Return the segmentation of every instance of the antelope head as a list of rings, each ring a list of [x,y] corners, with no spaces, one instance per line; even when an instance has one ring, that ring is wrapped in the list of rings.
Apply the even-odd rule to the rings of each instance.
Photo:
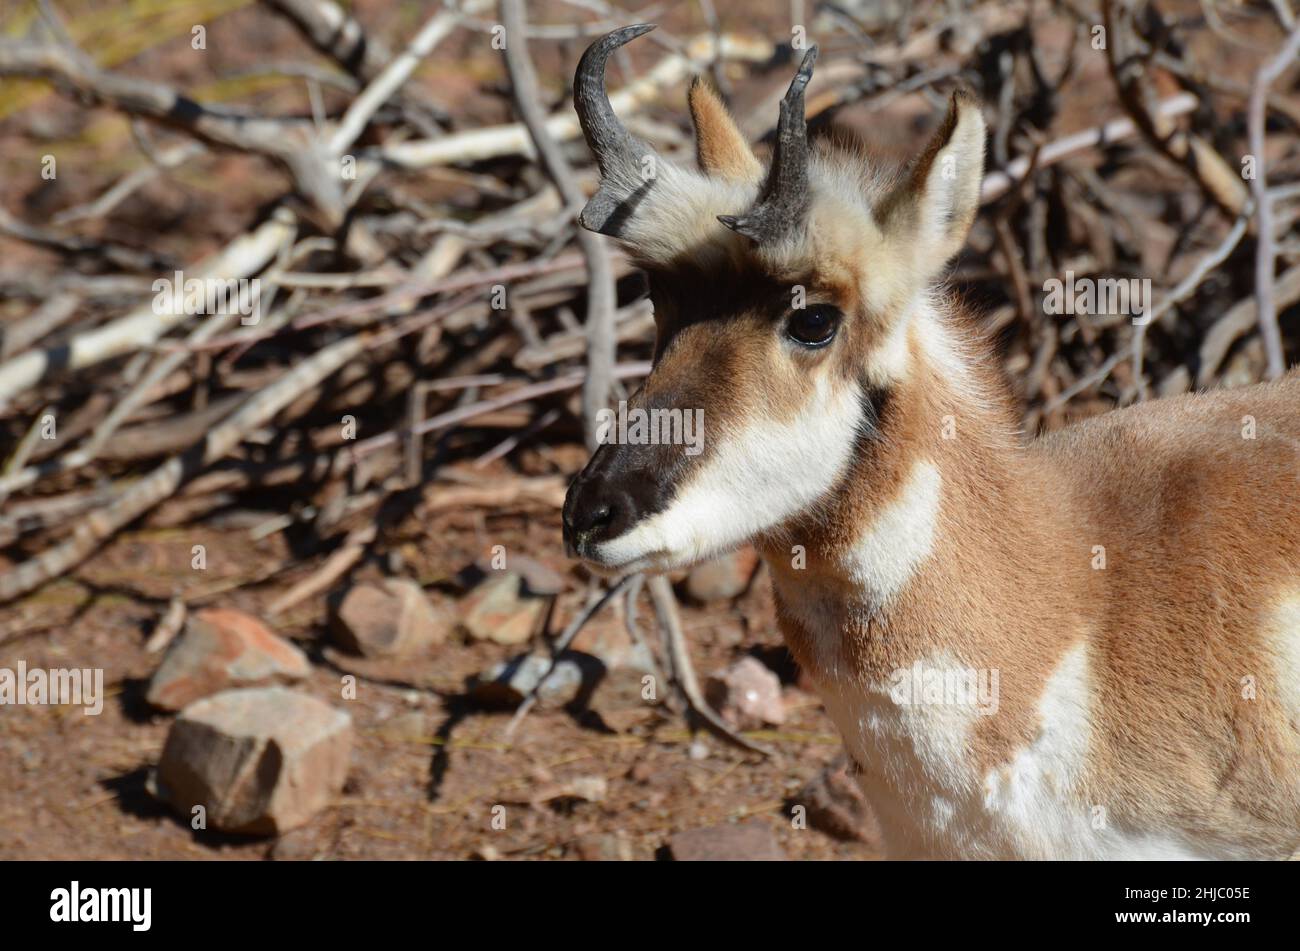
[[[654,27],[640,24],[609,33],[586,50],[575,75],[574,102],[585,137],[600,166],[601,186],[579,216],[583,227],[614,237],[648,276],[657,329],[653,370],[630,403],[631,411],[702,411],[702,451],[636,441],[604,443],[572,484],[562,511],[566,546],[593,567],[611,572],[680,567],[787,530],[836,493],[855,459],[870,451],[876,430],[875,400],[908,373],[908,323],[964,241],[980,201],[985,125],[975,101],[957,93],[929,146],[909,170],[878,172],[862,154],[810,147],[805,120],[805,93],[818,52],[809,48],[782,102],[771,162],[765,170],[717,95],[697,78],[688,96],[696,133],[698,170],[672,165],[627,130],[614,113],[605,90],[605,64],[612,51]]]

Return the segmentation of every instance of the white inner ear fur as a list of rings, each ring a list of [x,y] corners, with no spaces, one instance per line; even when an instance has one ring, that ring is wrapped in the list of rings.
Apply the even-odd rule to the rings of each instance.
[[[596,559],[609,566],[676,567],[712,557],[745,542],[811,506],[838,483],[851,459],[862,419],[859,385],[835,379],[828,367],[819,367],[810,397],[798,416],[785,423],[763,418],[763,409],[732,432],[711,432],[705,419],[705,439],[716,440],[664,510],[640,522],[624,535],[597,546]]]
[[[917,232],[915,236],[918,263],[932,274],[941,269],[963,246],[969,226],[978,208],[984,167],[985,124],[978,107],[970,103],[958,105],[958,120],[946,145],[936,154],[917,200]]]

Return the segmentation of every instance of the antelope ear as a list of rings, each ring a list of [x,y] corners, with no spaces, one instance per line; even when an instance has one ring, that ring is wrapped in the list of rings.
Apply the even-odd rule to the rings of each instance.
[[[745,138],[716,92],[698,75],[690,86],[688,99],[696,135],[697,159],[699,166],[707,175],[740,182],[756,182],[762,178],[763,169]]]
[[[945,119],[910,174],[889,198],[882,216],[887,229],[907,235],[934,265],[933,270],[938,271],[962,248],[978,211],[983,177],[986,128],[977,100],[970,93],[960,90],[953,94]]]

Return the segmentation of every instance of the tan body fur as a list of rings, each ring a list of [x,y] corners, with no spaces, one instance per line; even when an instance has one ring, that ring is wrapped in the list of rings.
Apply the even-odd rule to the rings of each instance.
[[[1073,858],[1119,854],[1092,825],[1097,816],[1128,838],[1161,838],[1171,844],[1156,855],[1193,855],[1207,839],[1220,840],[1221,855],[1286,858],[1300,842],[1300,680],[1295,679],[1300,631],[1300,580],[1300,376],[1245,390],[1182,396],[1118,411],[1023,445],[1005,412],[966,404],[916,348],[913,377],[891,401],[879,454],[856,470],[818,526],[789,527],[764,549],[776,583],[780,625],[796,657],[831,698],[855,691],[884,693],[892,672],[940,656],[960,667],[1000,671],[999,713],[961,724],[963,765],[943,764],[927,776],[920,758],[869,740],[856,751],[864,787],[883,814],[882,825],[898,856],[1072,857],[990,817],[988,829],[952,848],[939,826],[912,820],[930,810],[932,797],[983,802],[987,777],[1014,768],[1015,755],[1039,739],[1044,685],[1072,648],[1084,645],[1090,708],[1085,760],[1076,774],[1059,776],[1060,805],[1089,820]],[[931,459],[944,479],[935,545],[928,559],[887,607],[853,585],[840,561],[879,508],[894,498],[912,461]],[[794,570],[786,540],[809,539],[806,568]],[[961,421],[949,440],[929,422],[944,414]],[[887,756],[915,767],[919,775],[900,775],[882,766]],[[1242,438],[1247,416],[1256,420],[1255,439]],[[1104,546],[1105,567],[1097,567],[1097,545]],[[826,603],[836,603],[838,617],[825,617]]]

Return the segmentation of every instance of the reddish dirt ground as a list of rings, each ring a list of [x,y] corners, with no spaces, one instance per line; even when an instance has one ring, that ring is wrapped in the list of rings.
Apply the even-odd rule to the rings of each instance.
[[[196,589],[189,554],[192,544],[206,545],[208,564],[203,582],[211,590],[243,586],[212,601],[256,613],[308,571],[294,564],[281,536],[253,543],[246,528],[142,529],[119,538],[74,576],[49,586],[7,613],[0,667],[102,666],[108,698],[99,717],[72,707],[9,707],[0,722],[0,859],[356,858],[445,859],[482,857],[571,858],[598,855],[602,846],[624,856],[652,859],[674,832],[751,816],[770,825],[791,859],[870,857],[868,848],[793,826],[788,801],[839,750],[839,740],[816,698],[786,686],[790,718],[780,730],[760,735],[776,753],[766,760],[688,730],[683,716],[633,697],[602,720],[561,710],[532,712],[509,746],[501,740],[510,712],[478,709],[466,697],[465,679],[518,649],[454,640],[417,658],[382,662],[349,657],[328,646],[323,599],[316,599],[275,627],[307,651],[316,663],[305,691],[351,713],[357,735],[344,793],[307,827],[274,841],[195,831],[148,795],[145,778],[156,763],[171,719],[144,704],[144,687],[159,659],[142,648],[161,603],[175,590]],[[779,646],[763,575],[734,605],[684,608],[684,622],[698,670],[706,673],[755,648]],[[407,570],[437,593],[441,584],[481,552],[482,513],[463,513],[411,528],[412,539],[402,547]],[[556,512],[490,515],[490,539],[564,569]],[[604,800],[527,805],[531,789],[593,775],[609,782]],[[595,620],[593,636],[623,626],[612,613]],[[357,699],[342,700],[342,676],[357,675]],[[559,602],[557,630],[578,598],[572,591]],[[506,829],[491,828],[492,807],[506,806]],[[265,585],[248,580],[288,562],[288,567]],[[652,627],[648,602],[641,607],[642,627]]]

